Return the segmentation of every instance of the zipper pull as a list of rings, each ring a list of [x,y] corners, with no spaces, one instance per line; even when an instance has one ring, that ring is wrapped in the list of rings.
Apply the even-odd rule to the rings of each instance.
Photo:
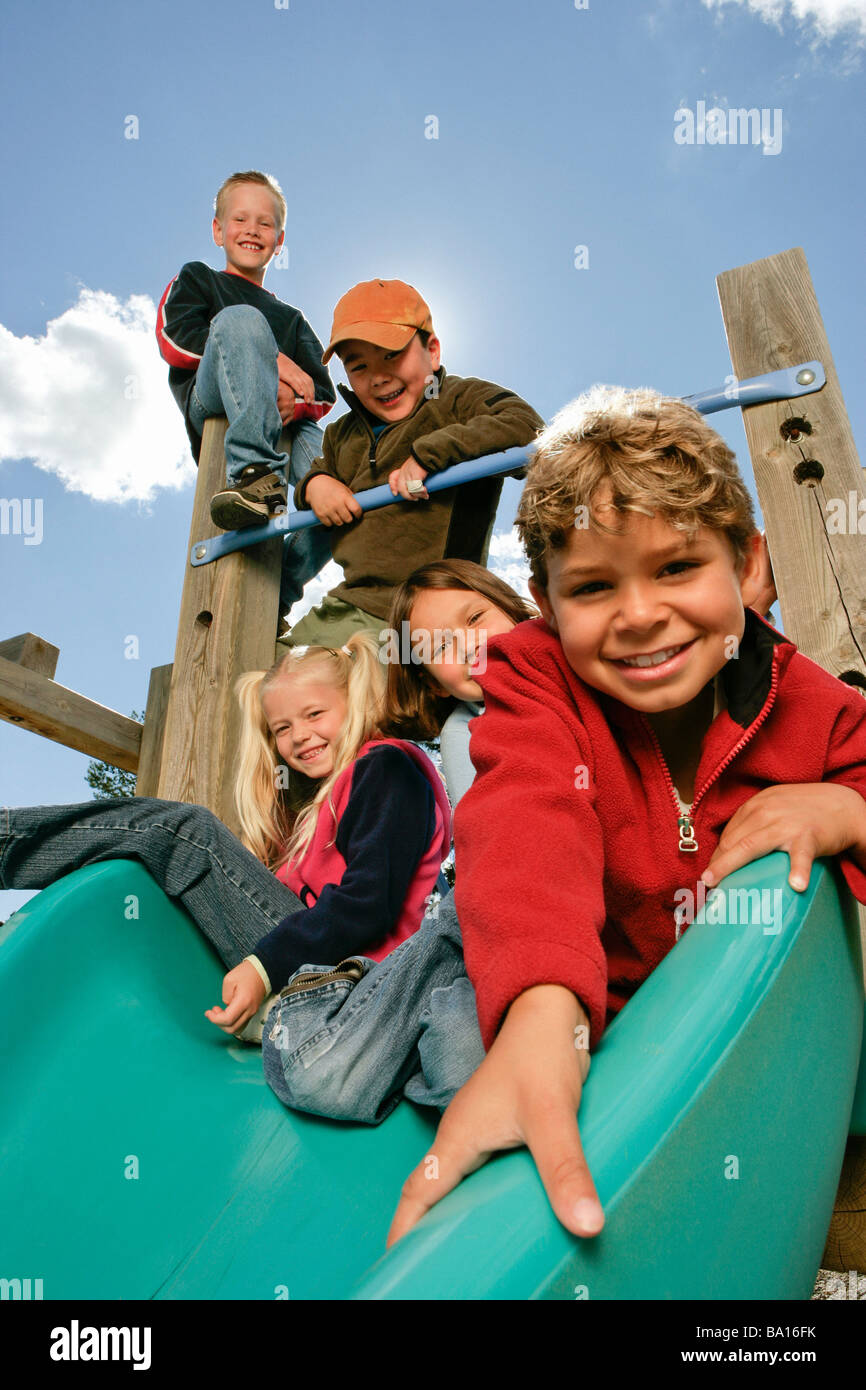
[[[678,817],[678,825],[680,838],[678,847],[681,852],[696,852],[699,847],[695,837],[695,833],[690,814],[684,813]]]

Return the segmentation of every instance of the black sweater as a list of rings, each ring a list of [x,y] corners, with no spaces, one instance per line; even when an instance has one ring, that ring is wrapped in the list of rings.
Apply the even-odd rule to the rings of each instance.
[[[316,399],[313,406],[297,401],[294,419],[320,419],[334,404],[336,396],[328,370],[322,364],[323,346],[300,311],[278,299],[269,291],[235,273],[214,270],[201,261],[186,263],[164,292],[158,309],[156,331],[160,352],[169,366],[169,385],[183,414],[194,458],[198,460],[202,440],[189,419],[189,400],[197,368],[204,351],[212,318],[222,309],[232,305],[247,304],[260,310],[270,326],[280,350],[311,376],[315,384]]]
[[[284,987],[291,974],[306,964],[332,966],[379,943],[399,915],[413,877],[434,833],[436,808],[432,788],[424,774],[407,755],[394,747],[384,746],[359,759],[354,768],[349,798],[339,822],[335,843],[347,866],[340,883],[326,885],[317,900],[309,888],[299,894],[309,910],[290,914],[260,941],[253,952],[267,971],[274,993]]]

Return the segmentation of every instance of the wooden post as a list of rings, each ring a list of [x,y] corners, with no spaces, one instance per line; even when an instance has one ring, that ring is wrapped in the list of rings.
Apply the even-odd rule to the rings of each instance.
[[[866,1211],[866,1137],[850,1136],[848,1143],[833,1215],[821,1264],[822,1268],[845,1272],[852,1270],[866,1273],[866,1221],[863,1216]]]
[[[166,715],[171,683],[172,665],[168,664],[151,669],[135,790],[135,796],[156,796],[158,791]]]
[[[721,274],[717,284],[735,378],[744,379],[809,360],[821,360],[826,373],[826,384],[818,393],[799,399],[743,408],[743,418],[778,591],[784,629],[802,652],[830,672],[866,690],[866,488],[805,256],[799,247]]]
[[[233,798],[234,773],[241,723],[234,690],[237,677],[245,671],[266,669],[273,664],[278,618],[282,539],[277,539],[224,557],[213,564],[192,568],[187,555],[176,650],[167,709],[158,790],[159,797],[206,805],[233,830],[238,830]],[[225,484],[223,441],[228,422],[221,418],[206,421],[190,533],[190,543],[219,533],[210,520],[210,500]]]
[[[866,488],[804,252],[799,247],[721,274],[717,284],[734,373],[739,380],[816,359],[824,365],[827,381],[819,393],[799,399],[744,408],[743,415],[778,593],[784,629],[801,651],[825,669],[866,691]],[[866,1186],[866,1141],[852,1138],[849,1142],[822,1266],[834,1270],[866,1269],[866,1216],[862,1202]],[[860,907],[861,936],[866,957],[866,911]]]
[[[717,284],[734,373],[739,380],[811,360],[822,361],[827,382],[819,392],[803,398],[743,408],[743,418],[777,586],[784,629],[802,652],[822,667],[866,692],[866,488],[804,252],[796,248],[721,274]],[[861,932],[866,956],[866,911],[860,908]]]

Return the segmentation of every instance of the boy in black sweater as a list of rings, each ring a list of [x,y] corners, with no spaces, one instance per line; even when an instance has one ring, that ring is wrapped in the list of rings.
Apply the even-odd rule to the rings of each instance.
[[[225,414],[230,421],[225,440],[228,485],[212,499],[211,518],[224,530],[260,523],[286,506],[286,479],[299,482],[322,452],[322,434],[316,422],[331,408],[336,396],[327,369],[321,364],[323,346],[301,313],[262,288],[267,266],[283,243],[286,205],[277,181],[257,171],[246,171],[227,178],[216,196],[213,241],[226,252],[226,269],[216,272],[202,262],[188,262],[164,292],[157,315],[157,337],[161,354],[169,365],[169,385],[184,415],[194,457],[198,459],[205,418]],[[286,538],[281,601],[288,608],[330,556],[328,533],[318,529]],[[284,426],[291,436],[291,458],[278,447]]]

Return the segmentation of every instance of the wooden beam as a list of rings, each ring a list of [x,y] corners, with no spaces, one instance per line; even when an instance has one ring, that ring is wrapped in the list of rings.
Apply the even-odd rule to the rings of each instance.
[[[0,658],[13,662],[30,670],[37,671],[50,678],[54,677],[59,657],[59,649],[41,638],[31,633],[26,633],[0,642]]]
[[[823,362],[827,383],[818,393],[804,398],[744,408],[743,416],[779,597],[784,630],[801,651],[830,672],[866,690],[866,488],[805,255],[799,247],[720,274],[717,285],[735,376],[743,379],[810,360]]]
[[[137,770],[143,725],[58,684],[38,671],[34,671],[0,657],[0,716],[10,722],[95,758],[129,771]]]
[[[187,557],[170,694],[167,709],[158,796],[207,806],[233,830],[239,829],[233,799],[234,773],[239,744],[240,717],[234,690],[237,677],[247,670],[267,670],[273,663],[278,620],[282,538],[223,557],[213,564],[192,568]],[[225,486],[224,434],[228,424],[224,418],[206,420],[190,532],[190,543],[219,533],[210,520],[210,499]]]
[[[852,1135],[848,1141],[833,1215],[821,1264],[823,1268],[844,1272],[851,1270],[866,1273],[866,1183],[866,1137]]]
[[[157,796],[167,709],[173,666],[168,664],[151,670],[141,743],[141,748],[135,792],[135,796]]]

